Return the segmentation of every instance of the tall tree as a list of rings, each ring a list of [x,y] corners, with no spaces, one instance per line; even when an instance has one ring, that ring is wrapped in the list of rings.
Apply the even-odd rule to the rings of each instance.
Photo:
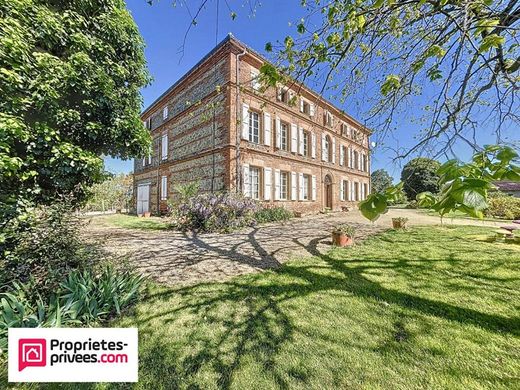
[[[383,169],[379,169],[371,173],[371,180],[372,192],[382,192],[393,184],[393,178],[389,175],[387,171]]]
[[[411,160],[404,166],[401,175],[401,180],[403,184],[403,189],[406,195],[409,200],[415,200],[418,194],[427,191],[436,194],[439,190],[439,176],[436,174],[441,165],[438,161],[427,158],[420,157]]]
[[[122,0],[95,0],[91,1],[71,0],[12,0],[0,2],[0,204],[3,215],[25,201],[46,204],[65,194],[81,201],[90,185],[103,179],[102,154],[126,158],[145,154],[149,148],[149,134],[140,120],[142,101],[139,91],[149,81],[143,49],[144,44],[137,27]]]

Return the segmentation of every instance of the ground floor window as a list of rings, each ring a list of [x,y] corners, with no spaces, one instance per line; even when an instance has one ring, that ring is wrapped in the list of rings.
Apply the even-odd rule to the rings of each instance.
[[[289,178],[289,173],[287,172],[282,172],[284,171],[280,172],[280,197],[279,195],[280,200],[287,200],[288,198]]]
[[[305,174],[302,177],[303,182],[302,183],[302,200],[309,200],[309,194],[310,180],[310,176]]]
[[[161,179],[161,200],[167,200],[168,196],[168,188],[167,190],[168,185],[167,180],[167,176],[162,176]]]
[[[347,200],[348,194],[348,182],[347,180],[343,180],[342,182],[342,186],[341,199],[343,201]]]
[[[260,169],[256,167],[250,167],[250,190],[251,198],[259,200],[260,196]]]

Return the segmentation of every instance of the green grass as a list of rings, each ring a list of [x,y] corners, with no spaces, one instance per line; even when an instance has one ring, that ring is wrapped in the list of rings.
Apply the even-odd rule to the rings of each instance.
[[[110,214],[112,215],[97,216],[92,218],[92,223],[102,225],[122,228],[131,229],[154,230],[163,230],[168,229],[168,224],[167,220],[163,218],[153,217],[144,218],[126,214]]]
[[[520,297],[520,246],[486,241],[492,230],[479,227],[425,227],[401,231],[390,231],[371,238],[354,248],[333,250],[321,255],[312,243],[307,249],[316,256],[291,261],[275,271],[238,277],[226,283],[209,283],[181,288],[150,286],[146,297],[131,314],[115,322],[114,326],[139,326],[140,373],[137,388],[146,389],[246,389],[308,388],[331,389],[511,389],[520,387],[520,321],[518,316]]]

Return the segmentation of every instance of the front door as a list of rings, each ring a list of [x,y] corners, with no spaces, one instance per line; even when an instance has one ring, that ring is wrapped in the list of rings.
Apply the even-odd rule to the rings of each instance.
[[[324,186],[325,194],[324,193],[325,199],[325,207],[329,209],[333,209],[333,189],[332,180],[331,178],[328,174],[325,178],[324,182]]]
[[[149,200],[150,186],[151,185],[148,184],[144,185],[139,185],[137,188],[137,213],[138,215],[143,214],[150,211],[149,208],[150,198]]]

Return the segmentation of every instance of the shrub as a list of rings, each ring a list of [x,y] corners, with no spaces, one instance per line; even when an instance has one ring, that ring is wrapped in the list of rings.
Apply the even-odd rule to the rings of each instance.
[[[355,238],[354,237],[356,230],[357,229],[353,226],[348,224],[342,224],[334,227],[332,232],[335,234],[343,234],[351,238]]]
[[[57,288],[63,277],[73,270],[82,268],[95,262],[100,255],[99,251],[92,246],[85,244],[80,238],[80,230],[83,225],[81,220],[70,212],[70,207],[66,202],[52,206],[29,209],[23,216],[9,220],[3,227],[4,242],[0,244],[0,251],[3,256],[0,262],[0,288],[3,289],[6,284],[12,281],[19,281],[25,284],[30,282],[32,294],[46,297]]]
[[[409,202],[408,202],[405,207],[407,209],[417,209],[419,208],[419,204],[417,200],[413,200]]]
[[[520,219],[520,198],[516,198],[511,196],[505,195],[499,195],[497,196],[489,197],[488,202],[488,207],[485,211],[486,216],[502,218],[507,219]]]
[[[229,193],[223,193],[219,194],[200,194],[190,198],[175,206],[172,211],[172,226],[182,231],[213,232],[228,232],[243,227],[254,224],[254,214],[257,210],[257,205],[253,200]]]
[[[416,199],[417,194],[427,191],[436,194],[439,190],[437,171],[440,167],[440,163],[438,161],[426,158],[419,157],[411,160],[404,166],[401,175],[401,180],[403,183],[403,189],[408,199],[412,200]]]
[[[256,211],[254,215],[254,218],[257,223],[262,223],[282,221],[286,221],[293,217],[293,213],[285,208],[281,206],[274,206],[272,207],[263,207]]]

